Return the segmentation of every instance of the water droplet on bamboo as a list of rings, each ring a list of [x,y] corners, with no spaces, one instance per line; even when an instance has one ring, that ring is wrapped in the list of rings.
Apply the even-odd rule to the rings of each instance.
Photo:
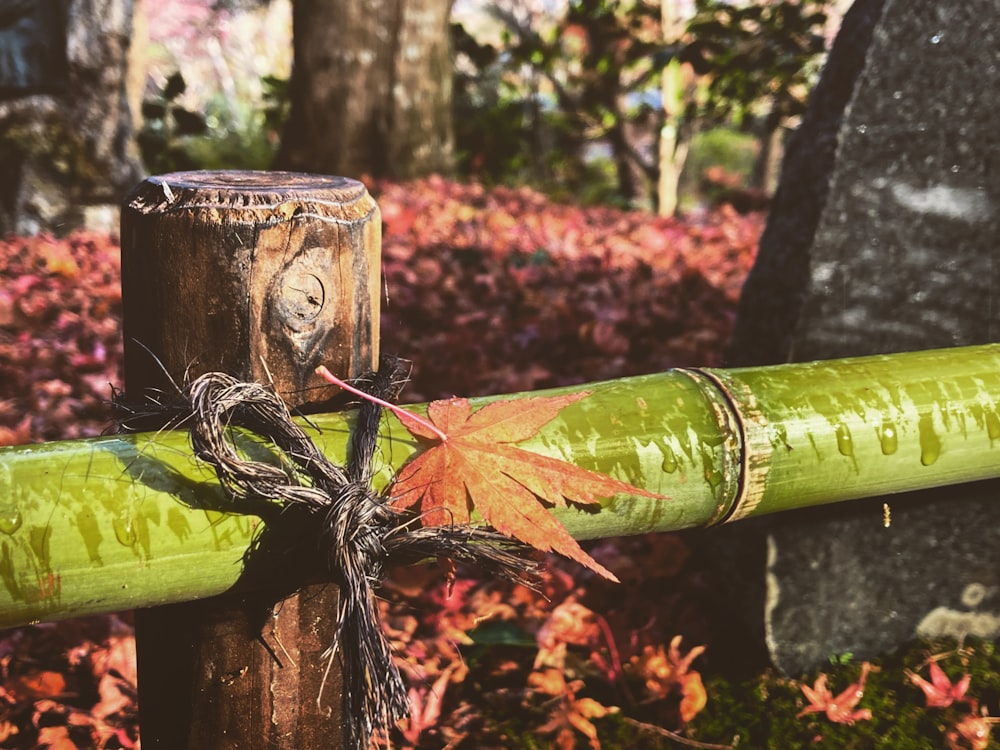
[[[1000,415],[998,415],[996,411],[990,411],[985,414],[985,421],[988,435],[991,441],[994,440],[1000,439]]]
[[[136,546],[137,536],[130,516],[115,518],[112,524],[116,538],[122,545],[129,547]]]
[[[884,455],[891,455],[897,452],[898,446],[898,432],[896,426],[890,422],[883,423],[879,431],[879,437],[881,450]]]
[[[701,455],[704,479],[708,484],[710,488],[714,491],[721,485],[724,477],[721,471],[717,467],[713,457],[713,453],[703,445],[701,451]]]
[[[661,467],[664,472],[671,473],[675,472],[678,466],[676,455],[669,445],[664,444],[661,447],[663,454],[663,459]]]
[[[839,423],[835,429],[836,434],[838,449],[841,454],[845,456],[854,456],[854,451],[853,440],[849,429],[845,423]]]
[[[723,476],[722,472],[714,469],[705,471],[705,478],[711,489],[714,491],[722,484]]]
[[[7,535],[13,535],[21,526],[23,520],[19,509],[15,506],[0,506],[0,532]]]
[[[923,415],[919,422],[919,439],[921,450],[921,463],[925,466],[930,466],[939,458],[941,451],[941,444],[940,439],[934,430],[932,420],[930,415]]]
[[[719,431],[712,432],[705,436],[704,441],[705,445],[711,448],[715,448],[725,443],[727,436],[723,431],[719,430]]]

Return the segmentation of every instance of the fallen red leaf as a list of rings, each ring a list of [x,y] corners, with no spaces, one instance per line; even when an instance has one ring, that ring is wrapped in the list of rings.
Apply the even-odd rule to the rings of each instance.
[[[992,724],[998,722],[997,718],[988,717],[985,713],[980,715],[970,713],[957,722],[945,735],[949,750],[987,750],[990,743]]]
[[[576,748],[574,729],[587,737],[590,747],[594,750],[600,750],[601,746],[596,728],[590,719],[600,718],[619,711],[618,707],[604,705],[594,699],[585,697],[577,698],[575,693],[583,687],[583,681],[577,680],[567,683],[564,674],[561,670],[548,668],[542,671],[532,672],[528,678],[529,687],[548,695],[555,696],[558,700],[551,705],[549,721],[534,730],[540,734],[558,733],[554,745],[559,748]]]
[[[37,747],[47,750],[78,750],[78,746],[72,741],[67,726],[53,726],[43,727],[39,730]]]
[[[0,723],[0,742],[5,742],[10,738],[20,733],[18,726],[6,720],[2,720]]]
[[[563,667],[567,644],[594,647],[601,638],[601,631],[595,613],[578,602],[570,600],[558,605],[539,629],[536,638],[539,650],[534,665],[537,670],[541,665]]]
[[[586,391],[559,396],[495,401],[473,413],[468,399],[457,398],[430,403],[427,414],[432,425],[447,435],[447,440],[411,418],[403,423],[414,436],[438,442],[402,467],[393,489],[394,503],[407,507],[419,504],[424,525],[468,524],[473,506],[495,529],[544,551],[554,551],[580,563],[615,582],[616,576],[588,555],[541,503],[564,507],[569,503],[594,506],[602,499],[621,493],[657,498],[662,497],[606,475],[513,446],[537,433],[540,428],[556,417],[562,408],[589,395]]]
[[[699,672],[689,672],[679,679],[682,697],[679,708],[681,722],[688,723],[707,705],[707,694]]]
[[[697,646],[692,648],[683,656],[679,649],[682,637],[678,635],[672,639],[668,651],[661,645],[654,649],[651,645],[645,647],[642,656],[633,657],[631,661],[631,670],[645,679],[645,686],[651,700],[662,700],[677,690],[681,696],[679,710],[681,721],[685,723],[689,722],[707,705],[707,695],[700,674],[690,668],[693,661],[706,651],[706,646]]]
[[[860,720],[871,720],[872,714],[869,709],[853,710],[863,695],[865,681],[871,665],[867,662],[863,662],[858,680],[835,697],[826,685],[827,675],[822,673],[817,677],[813,689],[801,684],[801,689],[810,704],[798,714],[798,718],[810,713],[824,712],[831,722],[851,725]]]
[[[66,686],[65,679],[62,674],[52,671],[38,671],[12,678],[3,686],[5,691],[16,700],[21,701],[56,697],[63,693]]]
[[[417,745],[421,734],[427,729],[434,727],[439,720],[444,696],[447,686],[456,667],[448,667],[437,677],[432,686],[420,688],[413,687],[409,688],[409,698],[411,709],[409,718],[401,722],[400,728],[403,735],[410,744]]]
[[[909,670],[905,670],[906,676],[925,693],[927,707],[935,707],[946,708],[956,701],[966,700],[965,695],[970,685],[971,677],[967,674],[953,684],[938,664],[932,660],[929,665],[931,681],[929,682],[919,675]]]
[[[31,436],[31,429],[32,417],[30,414],[24,416],[13,428],[0,425],[0,446],[22,445],[30,442]]]

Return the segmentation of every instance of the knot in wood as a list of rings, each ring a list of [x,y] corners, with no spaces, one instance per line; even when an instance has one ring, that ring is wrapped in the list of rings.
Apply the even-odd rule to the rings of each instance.
[[[277,312],[283,319],[285,323],[294,329],[319,317],[326,300],[326,291],[320,278],[315,274],[302,270],[291,268],[282,275],[276,301]]]

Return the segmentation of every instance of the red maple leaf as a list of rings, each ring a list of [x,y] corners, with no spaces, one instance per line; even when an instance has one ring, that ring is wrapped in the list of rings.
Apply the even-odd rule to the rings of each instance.
[[[609,714],[618,713],[619,709],[614,706],[605,706],[594,699],[586,697],[577,698],[576,694],[584,685],[583,680],[573,680],[567,684],[564,672],[558,669],[548,668],[544,670],[532,672],[528,678],[529,687],[556,698],[555,702],[548,702],[551,711],[549,720],[542,726],[534,730],[539,733],[557,733],[557,738],[551,747],[566,748],[576,748],[574,730],[578,731],[588,738],[590,746],[595,750],[601,750],[598,732],[591,719],[602,718]]]
[[[429,422],[386,402],[414,437],[436,442],[403,466],[392,489],[393,503],[405,507],[419,506],[424,526],[470,523],[473,508],[495,529],[543,551],[555,551],[616,582],[618,578],[581,549],[563,525],[550,514],[547,506],[567,507],[568,503],[590,506],[619,493],[662,499],[662,495],[648,492],[618,479],[514,446],[534,435],[566,406],[590,395],[587,391],[551,397],[534,397],[495,401],[474,412],[468,400],[460,398],[430,402],[427,412]],[[320,368],[316,371],[330,381],[368,398]]]
[[[986,750],[990,744],[992,724],[997,723],[1000,719],[989,717],[983,708],[982,714],[971,713],[965,716],[959,721],[945,734],[949,750]]]
[[[919,675],[909,670],[905,670],[906,676],[925,693],[927,707],[935,707],[946,708],[956,701],[969,701],[965,696],[970,684],[971,676],[967,673],[953,685],[945,673],[935,661],[931,660],[929,666],[931,681],[929,682]]]
[[[851,725],[860,720],[871,720],[872,714],[869,709],[853,710],[863,696],[865,680],[870,670],[870,663],[864,662],[861,667],[861,673],[859,679],[847,687],[842,693],[834,696],[827,686],[827,674],[821,673],[817,678],[812,689],[805,685],[799,686],[810,704],[796,716],[800,717],[810,713],[824,712],[831,722]]]
[[[469,522],[473,506],[495,529],[541,550],[558,552],[613,580],[618,578],[583,551],[578,544],[540,501],[563,508],[569,503],[594,506],[602,499],[621,493],[651,497],[662,497],[603,474],[579,467],[564,461],[535,453],[512,445],[533,436],[565,406],[588,396],[587,391],[559,396],[496,401],[473,413],[468,400],[460,398],[432,402],[427,409],[430,422],[448,436],[444,440],[423,426],[408,420],[404,424],[415,437],[438,441],[405,465],[397,477],[393,491],[394,503],[405,506],[419,505],[425,526]]]
[[[696,671],[690,669],[691,663],[707,650],[705,646],[698,646],[691,649],[683,657],[679,649],[682,636],[677,634],[671,641],[667,652],[661,644],[655,649],[650,645],[645,647],[642,655],[632,657],[630,664],[633,671],[644,677],[646,688],[651,700],[662,700],[676,691],[681,693],[680,717],[683,722],[688,723],[707,705],[707,695],[700,674]]]

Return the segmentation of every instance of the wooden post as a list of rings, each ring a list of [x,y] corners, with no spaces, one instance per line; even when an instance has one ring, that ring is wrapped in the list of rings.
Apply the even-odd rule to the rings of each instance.
[[[270,382],[292,407],[306,407],[331,395],[331,389],[313,373],[319,363],[348,378],[372,368],[377,360],[380,224],[378,208],[361,183],[342,178],[279,172],[186,172],[148,178],[126,199],[122,216],[122,262],[126,393],[132,401],[149,389],[173,390],[172,384],[208,371],[224,371],[242,379]],[[146,749],[276,749],[334,748],[343,746],[339,669],[327,682],[320,705],[316,704],[325,665],[320,654],[333,641],[336,588],[316,585],[284,602],[263,635],[281,656],[280,666],[254,636],[246,612],[235,595],[138,611],[136,617],[142,743]]]

